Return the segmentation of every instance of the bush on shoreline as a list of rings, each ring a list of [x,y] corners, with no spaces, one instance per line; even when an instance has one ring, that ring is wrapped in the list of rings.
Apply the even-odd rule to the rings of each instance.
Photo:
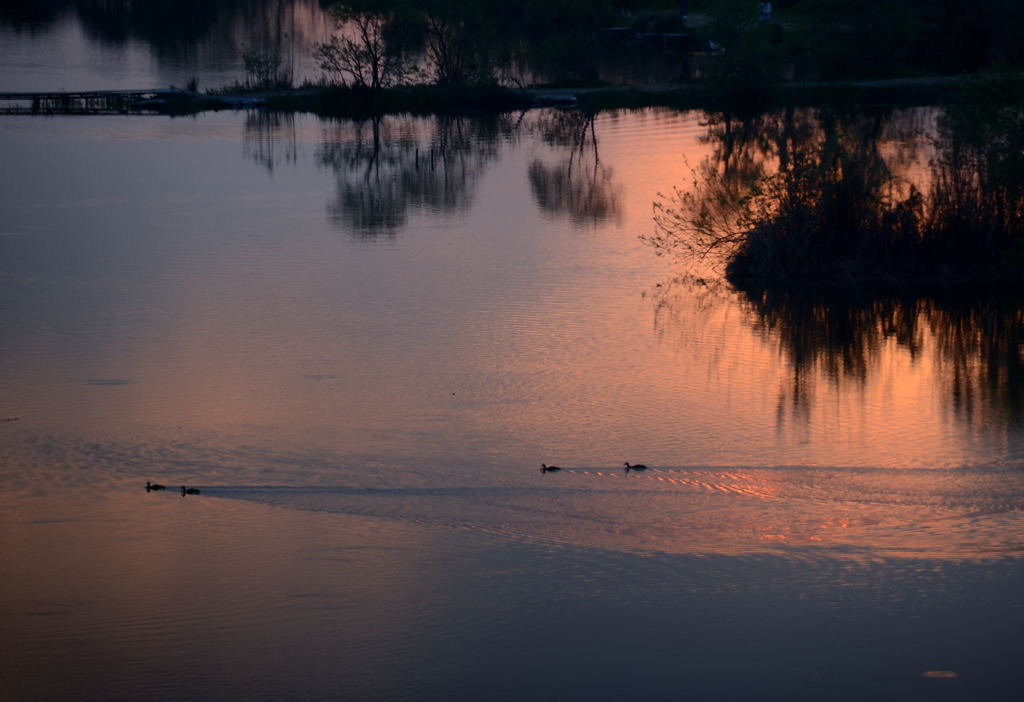
[[[941,122],[927,182],[914,184],[894,176],[880,150],[882,120],[877,116],[845,116],[821,110],[807,124],[788,111],[775,125],[746,126],[747,137],[768,140],[778,166],[769,172],[762,165],[744,174],[739,160],[705,163],[689,191],[678,190],[655,204],[656,233],[647,239],[662,251],[689,258],[716,259],[723,264],[728,280],[739,287],[866,284],[886,286],[1019,281],[1024,270],[1024,122],[1024,104],[1006,104],[1005,91],[980,82],[964,88],[962,97]],[[723,151],[735,152],[738,128],[723,137]],[[978,98],[983,94],[1000,95],[996,104]]]

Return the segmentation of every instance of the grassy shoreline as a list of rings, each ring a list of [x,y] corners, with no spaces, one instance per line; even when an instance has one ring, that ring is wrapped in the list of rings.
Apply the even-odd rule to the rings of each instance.
[[[457,88],[430,86],[411,86],[377,90],[341,87],[308,87],[279,90],[242,90],[206,93],[183,91],[155,102],[149,107],[166,114],[193,114],[206,111],[237,109],[266,109],[281,112],[305,112],[323,116],[356,117],[404,113],[503,112],[553,106],[591,110],[626,109],[649,107],[667,107],[683,109],[766,109],[783,106],[830,105],[881,105],[904,106],[947,103],[974,75],[859,81],[789,83],[720,89],[705,83],[687,83],[646,86],[585,86],[543,87],[516,89],[496,86]]]
[[[26,90],[4,95],[5,99],[26,101],[38,98],[48,102],[43,110],[14,105],[1,111],[8,114],[82,114],[103,113],[192,115],[210,111],[263,109],[276,112],[309,113],[321,116],[362,118],[397,114],[505,113],[541,107],[577,108],[591,112],[607,110],[658,107],[754,113],[780,107],[816,106],[841,108],[940,105],[952,103],[963,90],[998,73],[942,77],[919,77],[869,81],[815,82],[722,86],[711,81],[656,85],[613,85],[573,84],[519,88],[497,86],[455,87],[420,85],[379,89],[333,86],[308,86],[267,90],[234,86],[202,92],[178,88],[124,91],[34,93]],[[104,111],[79,104],[85,98],[106,100]]]

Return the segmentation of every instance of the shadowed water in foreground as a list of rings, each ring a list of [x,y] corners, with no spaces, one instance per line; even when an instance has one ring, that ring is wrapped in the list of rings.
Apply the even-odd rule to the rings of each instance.
[[[11,545],[2,571],[32,588],[6,593],[4,627],[19,645],[4,655],[16,683],[5,690],[14,699],[100,698],[105,699],[252,699],[366,697],[390,699],[609,699],[633,694],[643,698],[857,699],[871,693],[910,699],[1011,699],[1017,667],[1019,543],[1002,556],[964,560],[957,554],[906,553],[915,533],[923,544],[944,526],[933,512],[926,524],[878,524],[887,536],[902,534],[896,555],[828,543],[820,550],[770,541],[758,548],[754,526],[735,519],[761,514],[781,533],[796,526],[787,510],[744,506],[724,492],[721,505],[673,504],[649,488],[598,491],[577,486],[588,478],[568,473],[568,486],[478,490],[410,490],[203,486],[203,496],[186,498],[126,488],[99,493],[88,505],[62,494],[4,502],[5,514],[27,509],[46,518],[4,524]],[[622,519],[601,541],[642,546],[645,551],[584,545],[578,534],[595,526],[595,504],[621,517],[614,505],[656,513],[650,524]],[[945,539],[968,547],[971,518],[946,508]],[[701,552],[704,547],[740,540],[745,531],[747,553]],[[25,548],[42,537],[53,541],[43,562]],[[685,520],[673,534],[660,533],[669,511]],[[850,524],[851,540],[868,547],[861,524]],[[525,524],[542,527],[528,539],[514,532]],[[63,661],[58,671],[44,664],[56,656]]]

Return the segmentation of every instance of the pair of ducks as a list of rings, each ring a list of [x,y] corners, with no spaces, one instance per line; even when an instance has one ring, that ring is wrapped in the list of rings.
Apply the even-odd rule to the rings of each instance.
[[[147,492],[166,489],[165,485],[150,483],[148,480],[145,488]],[[196,488],[186,488],[185,486],[181,486],[181,492],[182,496],[200,494],[200,490]]]
[[[627,461],[624,465],[627,473],[631,470],[636,471],[642,471],[647,470],[647,466],[643,464],[630,465]],[[547,466],[546,464],[542,464],[540,471],[541,473],[561,471],[561,467],[557,466]]]

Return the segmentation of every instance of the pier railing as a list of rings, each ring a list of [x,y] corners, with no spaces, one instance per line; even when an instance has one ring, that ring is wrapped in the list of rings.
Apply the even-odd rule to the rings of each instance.
[[[190,95],[184,91],[173,89],[153,89],[149,90],[116,90],[57,92],[13,91],[0,92],[0,114],[133,114],[156,113],[169,99]]]

